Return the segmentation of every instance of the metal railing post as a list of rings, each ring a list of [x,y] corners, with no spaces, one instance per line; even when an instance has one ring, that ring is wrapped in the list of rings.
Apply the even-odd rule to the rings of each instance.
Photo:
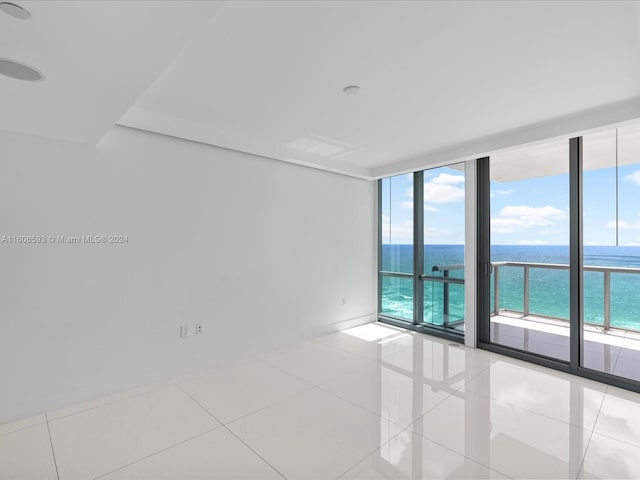
[[[571,267],[567,264],[501,261],[490,263],[494,275],[493,282],[493,291],[494,308],[489,312],[493,315],[498,315],[500,310],[500,267],[523,268],[523,293],[524,297],[522,310],[505,307],[505,311],[522,314],[522,318],[530,315],[568,322],[568,318],[551,315],[539,312],[531,312],[530,295],[530,271],[535,268],[539,269],[560,270],[569,271]],[[640,332],[640,328],[632,328],[620,326],[612,327],[611,298],[611,273],[617,274],[640,275],[640,268],[628,267],[600,266],[587,265],[583,268],[585,272],[603,272],[603,290],[604,316],[602,325],[598,320],[590,321],[582,320],[583,324],[599,326],[603,325],[605,331],[612,329],[615,330]],[[441,267],[440,271],[444,271]],[[451,281],[456,279],[448,279]]]
[[[496,265],[494,268],[494,315],[498,315],[499,309],[500,293],[499,284],[500,286],[499,279],[499,275],[500,267]]]
[[[525,264],[524,269],[524,287],[523,310],[524,316],[529,316],[529,266]]]
[[[610,292],[611,287],[610,276],[610,271],[604,271],[604,330],[607,331],[611,328],[611,315]]]
[[[446,281],[444,284],[443,305],[443,315],[445,316],[444,321],[445,324],[449,323],[448,322],[449,306],[449,285]],[[444,270],[443,275],[445,278],[449,277],[449,270]]]

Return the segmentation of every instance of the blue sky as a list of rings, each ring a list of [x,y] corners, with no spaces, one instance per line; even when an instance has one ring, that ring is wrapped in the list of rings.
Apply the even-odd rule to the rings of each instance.
[[[424,171],[425,221],[424,244],[464,244],[464,175],[462,171],[447,167],[442,167]],[[383,243],[412,243],[412,203],[413,187],[412,174],[407,174],[383,180],[383,203],[382,207],[383,227]]]
[[[491,244],[569,245],[569,177],[565,174],[508,182],[491,182]],[[425,204],[425,244],[452,244],[464,242],[464,175],[461,170],[445,167],[425,171],[424,178]],[[615,211],[616,207],[616,168],[604,168],[584,172],[584,245],[615,245],[616,239]],[[407,174],[383,180],[383,243],[412,243],[412,174]],[[640,164],[621,166],[618,171],[619,214],[618,231],[620,245],[640,245]]]

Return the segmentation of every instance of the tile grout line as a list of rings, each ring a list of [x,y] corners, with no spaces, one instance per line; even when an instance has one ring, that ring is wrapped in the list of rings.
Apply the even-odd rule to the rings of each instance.
[[[222,422],[190,394],[186,391],[177,383],[171,379],[169,380],[185,395],[200,407],[206,413],[210,416],[222,426],[224,423]]]
[[[514,403],[510,403],[507,401],[501,400],[494,398],[489,394],[481,393],[470,390],[466,390],[459,393],[470,393],[490,400],[504,405],[524,411],[531,414],[539,416],[544,418],[588,431],[593,432],[593,428],[595,427],[595,423],[591,430],[586,428],[582,425],[576,425],[568,421],[561,420],[555,417],[550,416],[547,414],[538,412],[518,405]],[[596,422],[597,420],[597,415],[596,416]]]
[[[539,413],[508,403],[495,399],[487,395],[470,391],[460,392],[464,394],[468,393],[485,398],[490,401],[502,404],[509,407],[524,411],[530,414],[539,416],[555,422],[561,423],[570,427],[578,428],[591,433],[581,461],[578,467],[577,474],[579,473],[585,458],[587,449],[594,432],[595,426],[599,412],[591,430],[583,427],[571,424],[543,414]],[[452,452],[462,456],[474,462],[500,474],[508,478],[512,478],[507,474],[457,451],[446,445],[441,443],[436,439],[427,437],[422,433],[411,431],[411,432]],[[415,421],[410,424],[405,430],[409,430],[414,425],[451,397],[451,395],[438,403],[438,404],[422,415]],[[603,395],[600,408],[601,408],[604,401],[605,395]]]
[[[591,428],[592,433],[595,432],[595,428],[602,409],[605,400],[608,394],[609,387],[608,384],[605,388],[604,394],[599,408],[595,419],[593,425],[592,430]]]
[[[426,413],[406,428],[411,433],[419,436],[426,440],[447,450],[453,453],[471,461],[486,468],[490,471],[495,472],[501,475],[510,479],[514,478],[501,471],[494,468],[470,457],[465,454],[461,453],[446,445],[441,443],[434,439],[426,437],[423,433],[415,432],[411,427],[425,416],[427,415]]]
[[[404,426],[387,417],[382,416],[380,413],[371,411],[364,407],[332,391],[322,387],[332,381],[326,382],[316,387],[316,388],[339,399],[372,415],[374,415],[399,427],[403,431],[411,426],[415,421],[411,421],[408,426]],[[460,386],[458,389],[450,387],[453,391],[449,392],[442,391],[446,393],[446,396],[438,401],[419,416],[418,419],[422,417],[438,406],[443,402],[449,399],[455,392],[459,392]],[[383,366],[382,362],[378,362],[377,366],[379,367]]]
[[[601,413],[602,407],[606,398],[608,391],[611,386],[607,384],[607,388],[603,397],[600,408],[596,417],[592,431],[592,438],[594,433],[595,434],[620,442],[633,447],[640,448],[640,444],[631,442],[621,438],[610,435],[612,434],[595,432],[595,428],[598,420]]]
[[[320,390],[320,388],[311,384],[309,387],[302,391],[295,393],[290,396],[286,398],[274,401],[266,405],[248,413],[246,413],[238,417],[221,424],[224,426],[226,426],[244,419],[250,416],[261,412],[269,408],[274,406],[279,403],[289,401],[306,394],[313,390]]]
[[[224,422],[212,415],[210,411],[188,393],[181,385],[176,383],[176,385],[181,391],[202,408],[217,421],[223,426],[236,422],[254,414],[261,412],[281,402],[291,400],[308,392],[315,389],[320,391],[320,387],[311,383],[310,382],[278,368],[279,367],[272,366],[263,362],[265,366],[272,368],[280,373],[287,375],[298,381],[300,381],[306,384],[304,389],[298,392],[291,394],[285,398],[273,401],[253,411],[241,415],[226,422]]]
[[[511,479],[513,478],[482,463],[456,451],[447,446],[446,446],[426,437],[419,433],[415,432],[411,429],[412,425],[422,418],[426,413],[417,420],[401,430],[364,457],[360,460],[351,466],[337,477],[335,478],[339,480],[351,470],[364,462],[370,456],[387,445],[397,437],[406,432],[412,435],[416,435],[427,441],[439,446],[444,449],[449,451],[487,469],[490,471],[495,472],[507,478]],[[393,423],[391,420],[385,419],[383,419]]]
[[[322,345],[327,346],[345,353],[345,352],[368,360],[375,361],[379,361],[379,358],[373,359],[366,355],[352,351],[345,347],[337,346],[330,343],[318,339],[322,337],[319,337],[313,340]],[[391,354],[391,356],[395,355],[402,352],[407,349],[411,348],[413,345],[408,345],[405,347],[401,348],[397,351]],[[380,343],[377,344],[380,345]]]
[[[576,475],[576,480],[579,476],[582,470],[584,463],[590,444],[590,443],[593,438],[593,433],[594,435],[593,429],[590,433],[589,439],[586,443],[585,449],[580,462],[577,468]]]
[[[614,364],[609,373],[612,375],[616,374],[614,373],[616,369],[618,363],[620,359],[623,348],[621,344],[617,352],[616,358]]]
[[[545,413],[541,413],[504,400],[500,400],[491,396],[492,395],[481,392],[477,392],[473,390],[466,390],[466,382],[475,380],[480,374],[485,373],[486,368],[478,374],[465,381],[465,384],[457,389],[458,392],[463,388],[465,389],[463,393],[468,392],[483,397],[487,398],[493,401],[498,402],[511,407],[517,408],[533,414],[563,423],[589,431],[589,429],[584,427],[584,425],[575,425],[569,422],[550,416]],[[590,431],[593,432],[605,398],[609,387],[607,384],[602,384],[604,388],[602,399],[600,402],[600,407]],[[584,388],[590,388],[589,384],[579,377],[575,379],[568,379],[571,381],[575,381],[580,386]],[[531,371],[547,375],[547,373],[532,369]],[[509,368],[511,366],[521,368],[520,366],[512,364],[508,364]],[[601,384],[601,381],[596,383]]]
[[[225,424],[221,426],[225,429],[236,438],[252,452],[266,464],[270,467],[285,480],[289,479],[277,469],[269,462],[256,451],[246,442],[234,432]]]
[[[219,425],[179,442],[168,446],[150,454],[135,460],[134,461],[93,478],[93,480],[97,480],[115,472],[135,464],[159,454],[180,445],[200,437],[221,427],[222,423],[187,393],[170,377],[165,378],[181,392],[186,395],[215,420],[219,423]]]
[[[156,390],[163,387],[159,386],[158,387],[150,390],[137,393],[121,398],[113,399],[103,404],[98,405],[79,410],[75,412],[63,415],[47,421],[53,422],[83,413],[84,413],[104,407],[112,405],[119,402],[129,400],[141,396],[156,392]],[[125,393],[128,389],[124,391],[115,393],[114,394],[106,395],[87,400],[86,402],[90,402],[98,399],[107,397],[108,398]],[[48,418],[47,414],[65,408],[72,407],[74,404],[67,406],[48,412],[44,412],[46,418]],[[170,377],[163,377],[163,380],[170,380]],[[143,384],[140,386],[134,388],[139,388],[148,384]],[[160,381],[149,384],[159,383]]]
[[[55,451],[53,443],[52,438],[49,422],[47,415],[45,411],[45,417],[49,439],[50,441],[51,448],[54,464],[56,471],[57,480],[60,480],[60,478]]]
[[[369,457],[389,443],[394,439],[403,433],[408,430],[408,427],[403,428],[397,433],[368,453],[349,467],[336,477],[335,476],[336,480],[339,480],[351,470],[361,464]],[[396,424],[390,420],[380,417],[383,420],[385,420],[390,423]]]
[[[608,439],[616,441],[627,445],[633,447],[640,449],[640,443],[634,443],[624,439],[622,439],[619,437],[612,436],[612,434],[605,433],[601,433],[593,431],[592,433],[602,437],[606,437]]]
[[[366,365],[349,371],[327,381],[318,384],[314,384],[315,388],[323,392],[331,395],[363,411],[395,425],[400,428],[399,432],[370,452],[339,475],[337,479],[341,478],[350,470],[364,461],[371,455],[395,438],[407,430],[411,433],[410,427],[415,421],[406,426],[399,425],[392,420],[384,417],[377,413],[371,412],[367,409],[323,387],[325,385],[337,379],[358,371],[367,367]],[[347,349],[323,342],[316,339],[315,341],[327,347],[368,360],[379,367],[383,365],[382,359],[374,360],[367,356],[351,351]],[[447,396],[439,401],[422,414],[416,421],[421,418],[451,397],[454,391],[458,392],[466,386],[462,384],[459,388],[450,387],[452,392],[448,392]],[[474,379],[491,368],[491,359],[487,359],[489,364],[477,372],[464,382]],[[309,381],[285,370],[278,366],[265,361],[266,364],[307,382]],[[470,458],[463,455],[462,456],[490,470],[510,478],[500,472]],[[407,346],[391,354],[391,356],[399,355],[412,346]],[[441,446],[459,455],[460,454],[442,445]],[[417,434],[429,441],[433,441],[419,434]]]
[[[577,469],[575,478],[578,479],[582,470],[587,453],[591,441],[593,437],[593,431],[591,431],[589,439],[586,444],[586,446],[580,462]]]
[[[46,416],[44,412],[43,411],[42,415],[45,415],[45,420],[34,424],[23,427],[18,428],[14,430],[9,431],[2,433],[0,433],[0,438],[6,435],[8,435],[41,425],[47,423]],[[0,426],[5,425],[7,425],[14,422],[8,422],[4,424],[0,424]],[[15,422],[23,420],[19,419]]]
[[[269,366],[287,374],[297,379],[307,383],[314,387],[319,388],[321,384],[327,383],[336,379],[354,372],[359,369],[364,367],[366,365],[348,369],[334,377],[319,383],[315,383],[308,379],[302,377],[286,370],[280,366],[270,363],[265,360],[264,363]],[[355,355],[361,359],[367,360],[372,363],[376,363],[376,360],[367,359],[364,357]],[[348,352],[342,351],[344,353]]]
[[[222,422],[205,407],[191,395],[187,392],[178,384],[171,379],[170,379],[177,387],[181,391],[215,420],[226,430],[235,437],[266,464],[270,467],[284,479],[287,480],[285,476],[269,462],[265,459],[242,439],[231,430],[229,429],[227,425]]]
[[[212,432],[221,426],[217,426],[215,427],[200,433],[192,437],[186,439],[174,444],[168,446],[157,451],[114,469],[107,472],[101,474],[96,477],[93,477],[93,480],[97,480],[113,473],[150,458],[173,448],[188,442]]]
[[[595,418],[588,442],[587,443],[579,465],[576,474],[576,480],[581,472],[584,464],[589,447],[592,440],[595,432],[595,428],[608,392],[609,387],[610,386],[606,385],[604,394],[602,398],[601,403]]]
[[[411,428],[414,423],[418,421],[441,404],[449,399],[453,396],[453,392],[447,392],[447,396],[440,400],[407,426],[399,425],[389,418],[384,417],[376,413],[371,412],[365,408],[350,401],[333,392],[326,390],[320,386],[318,386],[319,389],[353,405],[369,413],[377,416],[381,419],[387,422],[398,426],[401,430],[358,461],[349,467],[336,478],[340,479],[352,469],[364,462],[367,458],[388,444],[394,439],[406,431],[411,435],[415,434],[444,448],[473,462],[483,466],[489,470],[494,471],[503,475],[502,473],[470,458],[460,454],[451,449],[429,439],[418,433],[414,432]],[[491,364],[477,372],[471,379],[480,375],[490,368]],[[460,391],[465,385],[456,388],[447,385],[455,392],[465,393]],[[377,360],[377,367],[383,366],[383,361]],[[401,353],[396,351],[393,355]],[[471,380],[466,378],[465,384],[467,380]],[[323,382],[325,384],[330,382]]]

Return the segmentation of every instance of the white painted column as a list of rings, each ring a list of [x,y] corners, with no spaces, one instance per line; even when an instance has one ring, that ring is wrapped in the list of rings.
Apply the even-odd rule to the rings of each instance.
[[[476,262],[477,254],[476,250],[477,228],[476,222],[477,218],[476,172],[476,159],[465,161],[465,248],[464,252],[465,278],[465,345],[472,348],[476,348],[477,344],[477,310],[476,287]]]

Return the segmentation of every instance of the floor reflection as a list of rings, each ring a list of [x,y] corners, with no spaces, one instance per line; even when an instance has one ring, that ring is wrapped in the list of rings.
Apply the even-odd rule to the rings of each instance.
[[[501,345],[569,362],[569,329],[566,322],[551,322],[534,316],[520,317],[504,315],[498,315],[491,318],[490,335],[491,342]],[[597,327],[585,326],[582,353],[582,365],[591,369],[635,380],[640,380],[640,335],[635,333],[619,329],[612,329],[607,332]]]
[[[377,383],[380,401],[378,414],[382,417],[380,430],[381,440],[389,437],[389,423],[400,419],[399,411],[411,411],[412,424],[358,466],[347,473],[344,478],[482,478],[533,477],[576,478],[606,388],[595,382],[574,382],[569,375],[542,372],[496,356],[437,339],[416,334],[410,346],[379,362]]]

